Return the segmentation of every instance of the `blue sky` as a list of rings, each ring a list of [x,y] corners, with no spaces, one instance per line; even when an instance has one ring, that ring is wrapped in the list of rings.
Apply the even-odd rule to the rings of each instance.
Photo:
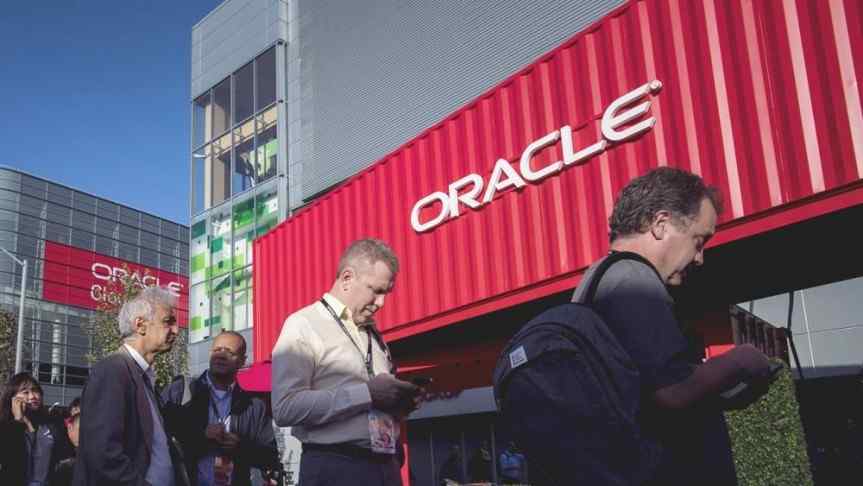
[[[70,0],[49,2],[4,2],[0,15],[0,163],[80,189],[182,223],[188,224],[190,43],[192,26],[219,4],[222,0]]]

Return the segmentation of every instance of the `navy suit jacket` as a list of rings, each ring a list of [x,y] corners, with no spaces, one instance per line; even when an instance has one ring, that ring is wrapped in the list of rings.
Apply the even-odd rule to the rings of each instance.
[[[78,486],[126,486],[146,486],[145,476],[149,467],[153,440],[154,421],[159,419],[152,416],[142,370],[125,348],[121,347],[118,351],[99,362],[92,369],[82,395],[78,458],[76,462],[72,485]],[[177,475],[177,486],[184,486],[185,469],[174,460],[175,471],[182,470],[182,477]],[[173,457],[177,450],[172,450]]]

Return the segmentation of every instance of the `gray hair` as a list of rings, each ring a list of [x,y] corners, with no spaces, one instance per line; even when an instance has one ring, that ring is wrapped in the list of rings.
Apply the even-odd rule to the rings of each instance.
[[[344,252],[340,258],[336,277],[337,279],[348,266],[356,266],[358,262],[371,266],[380,261],[387,265],[393,275],[397,274],[399,269],[399,264],[398,259],[391,248],[387,244],[381,240],[375,239],[363,239],[352,242]]]
[[[178,298],[166,288],[157,286],[143,288],[136,296],[124,303],[119,313],[118,320],[118,328],[122,338],[127,339],[132,336],[135,330],[135,320],[140,317],[151,320],[155,317],[156,310],[160,306],[177,307]]]

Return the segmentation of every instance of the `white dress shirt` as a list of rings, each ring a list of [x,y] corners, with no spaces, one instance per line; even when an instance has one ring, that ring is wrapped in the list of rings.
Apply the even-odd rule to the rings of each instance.
[[[151,389],[152,393],[146,393],[151,410],[153,426],[153,440],[149,467],[145,476],[146,481],[152,485],[174,486],[174,471],[163,422],[162,416],[154,399],[155,395],[155,389]],[[151,384],[155,387],[155,373],[153,369],[136,350],[127,344],[123,344],[134,360],[149,379]]]
[[[366,329],[357,327],[348,308],[328,292],[324,298],[341,318],[350,335],[350,339],[319,300],[287,317],[273,351],[272,368],[272,402],[274,419],[279,426],[290,426],[295,437],[303,443],[326,444],[346,443],[371,448],[368,413],[371,407],[371,399],[367,384],[369,379],[365,365],[368,337]],[[371,339],[373,368],[375,374],[391,372],[391,362],[374,337]]]

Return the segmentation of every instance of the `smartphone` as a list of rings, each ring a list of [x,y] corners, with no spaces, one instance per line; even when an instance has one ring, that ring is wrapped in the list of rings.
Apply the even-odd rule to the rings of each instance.
[[[427,386],[432,383],[433,379],[429,377],[419,376],[418,377],[414,377],[410,379],[410,382],[417,386],[423,387]]]

